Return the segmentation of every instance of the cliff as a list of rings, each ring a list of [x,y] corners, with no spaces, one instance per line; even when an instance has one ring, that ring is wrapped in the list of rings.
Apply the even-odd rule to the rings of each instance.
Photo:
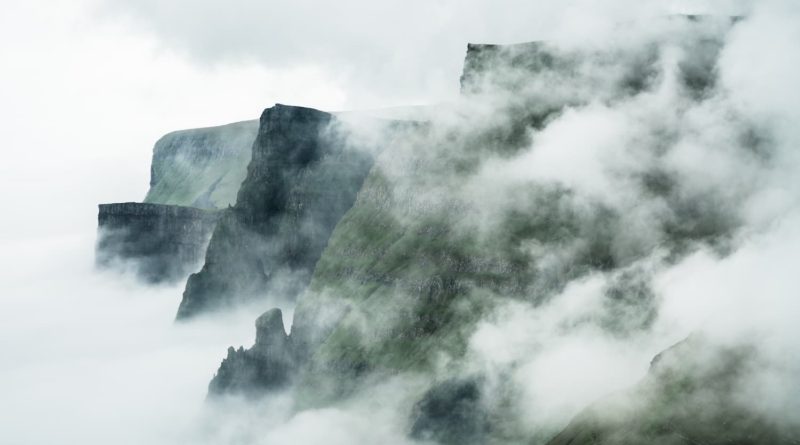
[[[234,206],[225,212],[213,234],[202,270],[189,278],[177,315],[181,319],[206,311],[260,298],[270,293],[291,301],[304,289],[333,229],[352,204],[373,162],[373,148],[350,143],[346,129],[332,114],[308,108],[276,105],[262,113],[258,134],[252,149],[252,157]]]
[[[102,267],[119,266],[130,268],[140,277],[149,282],[173,282],[184,279],[189,273],[199,268],[210,236],[218,218],[217,212],[185,207],[168,205],[130,202],[131,203],[99,204],[96,264]]]
[[[598,314],[606,329],[621,335],[647,328],[657,306],[646,274],[635,265],[652,254],[653,242],[646,240],[621,241],[630,221],[624,210],[560,184],[525,181],[495,187],[492,182],[476,180],[481,165],[511,157],[531,144],[538,127],[577,102],[605,101],[605,94],[630,95],[647,94],[647,90],[614,89],[594,93],[581,87],[601,75],[609,85],[621,86],[640,73],[637,49],[631,57],[598,57],[598,71],[574,76],[550,93],[548,107],[528,106],[544,94],[537,86],[511,89],[520,100],[484,102],[485,90],[465,97],[491,109],[489,113],[459,120],[443,119],[431,123],[431,129],[411,135],[404,144],[379,157],[355,203],[336,228],[315,269],[309,291],[299,300],[291,335],[308,348],[308,361],[301,391],[315,392],[314,398],[336,400],[342,393],[325,395],[324,387],[347,393],[348,380],[355,382],[366,373],[431,370],[442,355],[457,360],[465,353],[467,340],[476,322],[506,300],[520,299],[537,305],[559,295],[567,284],[598,272],[615,277],[606,292],[608,314]],[[653,228],[669,261],[675,261],[697,244],[723,249],[738,223],[725,206],[692,211],[704,198],[670,186],[657,189],[649,185],[647,172],[642,173],[640,200],[666,206],[675,218],[662,218]],[[498,80],[506,66],[519,66],[517,59],[540,61],[544,50],[541,43],[504,48],[487,47],[494,58],[507,53],[511,60],[484,65],[495,79],[492,88],[512,88]],[[539,77],[556,77],[579,56],[569,53],[558,59],[553,48],[547,63],[532,62],[522,66],[530,83],[537,83],[529,69],[541,70]],[[480,77],[480,64],[469,55],[464,79]],[[340,381],[339,386],[315,382],[334,378]],[[331,314],[339,312],[341,318],[333,324]],[[506,79],[523,79],[515,72]],[[689,52],[689,60],[701,57]]]
[[[567,65],[567,60],[557,58],[547,50],[546,42],[527,42],[509,45],[483,44],[468,44],[460,81],[462,94],[470,95],[483,93],[488,89],[506,89],[513,88],[513,82],[523,82],[535,75],[555,68],[555,61],[563,66]]]
[[[237,191],[246,174],[246,169],[250,159],[252,145],[258,129],[258,121],[252,120],[214,127],[175,131],[164,136],[155,143],[152,156],[150,188],[143,202],[187,206],[208,209],[222,209],[235,202]]]
[[[413,394],[416,402],[407,407],[411,436],[446,443],[527,443],[524,421],[515,425],[514,388],[483,401],[482,376],[467,363],[469,340],[479,322],[505,303],[524,302],[535,308],[560,297],[567,285],[592,277],[608,277],[599,311],[580,323],[595,324],[604,335],[625,337],[649,329],[659,307],[646,266],[649,260],[672,264],[701,246],[724,255],[740,223],[721,189],[696,190],[683,187],[679,173],[662,167],[659,161],[670,148],[669,131],[654,122],[635,143],[635,155],[650,160],[614,174],[624,178],[625,194],[636,207],[626,207],[561,181],[508,177],[491,170],[531,148],[551,121],[582,107],[611,107],[650,99],[668,76],[676,76],[674,93],[681,103],[699,104],[716,88],[715,66],[727,27],[711,32],[693,31],[685,41],[655,41],[641,47],[565,51],[544,42],[510,46],[470,45],[462,78],[463,100],[402,137],[378,156],[357,194],[347,194],[356,201],[329,220],[332,232],[314,253],[318,260],[303,267],[303,284],[310,283],[298,300],[291,332],[286,341],[291,347],[290,379],[299,410],[339,403],[368,388],[370,383],[399,375],[425,375],[430,383]],[[183,303],[190,306],[198,281],[205,299],[239,292],[256,293],[268,287],[266,270],[245,243],[227,241],[208,266],[218,277],[235,277],[235,282],[207,285],[192,277]],[[248,175],[230,220],[216,229],[223,240],[245,227],[259,239],[272,239],[262,222],[269,211],[254,212],[249,203],[261,195],[265,209],[276,194],[267,186],[257,189]],[[243,381],[255,388],[271,385],[273,380],[260,382],[251,360],[269,368],[269,358],[233,349],[215,381]],[[255,151],[287,141],[296,148],[307,142],[281,132],[271,133],[267,110],[258,139],[280,138],[275,142],[256,142],[251,171],[260,165]],[[674,72],[664,67],[675,46],[684,52]],[[302,127],[305,134],[318,134],[318,127],[307,130],[307,118],[296,116],[287,128]],[[647,237],[630,236],[640,217],[648,220]],[[237,252],[250,265],[235,265]],[[281,257],[281,262],[291,264],[291,257]],[[641,215],[642,208],[658,213]],[[214,392],[227,386],[214,383]],[[208,254],[218,247],[213,240]]]

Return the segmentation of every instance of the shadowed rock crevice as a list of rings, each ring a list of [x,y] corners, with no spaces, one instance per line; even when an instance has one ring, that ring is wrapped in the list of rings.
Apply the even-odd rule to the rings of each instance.
[[[445,445],[468,444],[481,444],[485,442],[489,427],[488,416],[481,402],[482,396],[480,382],[473,379],[457,379],[446,381],[436,385],[425,393],[420,401],[415,404],[412,414],[412,422],[410,437],[416,440],[431,441]]]

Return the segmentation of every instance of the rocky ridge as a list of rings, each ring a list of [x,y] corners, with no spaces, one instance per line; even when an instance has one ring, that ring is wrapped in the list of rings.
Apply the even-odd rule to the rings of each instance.
[[[308,288],[300,294],[289,339],[292,359],[292,383],[300,409],[332,405],[366,389],[369,382],[403,373],[434,375],[435,384],[418,394],[418,403],[409,408],[410,436],[447,443],[525,443],[525,426],[497,420],[513,417],[513,400],[495,400],[489,408],[481,403],[481,391],[454,382],[471,381],[461,367],[475,323],[508,300],[523,300],[535,306],[556,297],[568,283],[599,273],[610,277],[602,313],[595,321],[611,335],[625,336],[648,328],[658,307],[646,271],[638,265],[651,257],[656,244],[666,265],[702,246],[724,255],[739,224],[735,214],[708,190],[699,195],[682,187],[673,172],[644,164],[644,171],[628,172],[641,200],[656,203],[662,213],[651,231],[657,239],[626,240],[629,213],[558,184],[524,182],[502,189],[502,195],[482,200],[474,182],[487,160],[499,162],[521,153],[551,120],[575,108],[647,99],[674,72],[665,72],[664,59],[674,46],[684,51],[675,71],[676,94],[688,103],[701,103],[715,91],[717,58],[730,22],[722,20],[707,29],[695,19],[677,25],[692,28],[687,40],[659,42],[621,52],[617,50],[567,51],[543,42],[510,46],[469,45],[462,80],[463,101],[453,107],[455,115],[427,123],[378,156],[350,208],[336,225],[312,272]],[[476,430],[459,430],[443,412],[473,411],[480,406],[490,411]],[[653,144],[640,147],[657,159],[670,143],[662,128],[654,128]],[[223,374],[233,373],[235,357],[256,356],[234,350]],[[516,204],[497,208],[497,200]],[[237,385],[235,391],[248,392],[247,386]],[[491,217],[490,227],[479,223]],[[252,380],[252,388],[265,386]],[[442,375],[441,362],[449,363]]]

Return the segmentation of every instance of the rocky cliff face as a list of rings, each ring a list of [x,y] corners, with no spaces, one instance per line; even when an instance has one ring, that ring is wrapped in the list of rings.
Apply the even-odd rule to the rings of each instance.
[[[184,279],[191,272],[198,269],[202,261],[209,238],[219,216],[217,212],[186,207],[158,204],[132,203],[100,204],[98,218],[97,263],[101,267],[120,266],[132,269],[139,276],[149,282],[173,282]]]
[[[236,205],[224,213],[210,243],[203,269],[190,277],[177,315],[179,319],[190,317],[198,313],[258,298],[268,294],[276,295],[290,301],[304,289],[334,227],[351,206],[373,162],[373,148],[350,143],[346,129],[331,114],[308,108],[277,105],[264,111],[245,179],[238,193]]]
[[[208,209],[222,209],[234,203],[241,183],[245,178],[247,166],[250,160],[252,146],[258,130],[258,120],[240,122],[216,127],[175,131],[164,136],[155,144],[151,166],[150,188],[143,202],[187,206]]]

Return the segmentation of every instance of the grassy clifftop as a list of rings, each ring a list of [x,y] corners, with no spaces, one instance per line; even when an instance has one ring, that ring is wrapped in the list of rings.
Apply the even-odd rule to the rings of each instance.
[[[237,193],[246,173],[246,168],[250,160],[252,147],[258,128],[258,121],[254,120],[214,127],[176,131],[163,136],[155,145],[152,158],[150,188],[143,202],[187,206],[208,209],[221,209],[235,203]]]

